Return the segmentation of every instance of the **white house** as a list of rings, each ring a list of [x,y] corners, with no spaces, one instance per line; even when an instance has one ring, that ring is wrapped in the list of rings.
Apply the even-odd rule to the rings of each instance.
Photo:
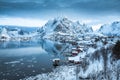
[[[82,60],[79,56],[74,56],[76,57],[68,57],[68,61],[72,63],[79,64],[83,61]]]

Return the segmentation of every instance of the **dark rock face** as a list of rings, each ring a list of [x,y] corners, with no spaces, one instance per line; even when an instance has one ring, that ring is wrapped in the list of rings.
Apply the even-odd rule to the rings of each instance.
[[[117,41],[114,47],[113,48],[113,55],[116,59],[120,59],[120,41]]]

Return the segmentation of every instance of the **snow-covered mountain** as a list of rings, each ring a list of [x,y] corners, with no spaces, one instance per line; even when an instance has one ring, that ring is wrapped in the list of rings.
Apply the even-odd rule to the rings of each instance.
[[[108,24],[101,26],[101,29],[100,27],[99,32],[105,35],[110,36],[120,36],[120,22],[116,21],[116,22],[111,23],[113,24]]]
[[[12,31],[17,29],[22,30],[26,32],[32,32],[37,30],[39,28],[35,26],[36,27],[31,27],[21,26],[9,25],[0,25],[0,29],[5,28],[9,31]]]
[[[29,30],[25,30],[28,28],[20,27],[13,27],[15,26],[12,27],[0,26],[0,40],[3,41],[9,41],[7,40],[16,41],[24,41],[33,40],[37,40],[34,38],[38,38],[39,36],[37,32],[37,28],[35,28],[36,30],[34,32],[30,30],[31,28]]]
[[[78,22],[73,22],[70,20],[66,18],[63,18],[60,17],[56,18],[47,22],[40,30],[39,28],[39,32],[42,34],[43,38],[53,38],[51,39],[55,38],[59,38],[60,39],[62,35],[62,38],[66,37],[70,39],[71,38],[76,38],[79,36],[77,35],[82,35],[93,31],[92,28],[84,24],[83,25],[81,24],[77,21]]]
[[[4,28],[0,30],[0,41],[8,41],[10,39],[10,35],[9,37],[8,32],[6,28]]]

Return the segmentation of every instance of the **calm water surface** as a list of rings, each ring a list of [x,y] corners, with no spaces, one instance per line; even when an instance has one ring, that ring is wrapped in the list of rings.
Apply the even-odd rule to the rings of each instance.
[[[49,72],[51,72],[54,68],[52,64],[52,59],[58,57],[56,48],[54,43],[47,41],[42,41],[38,43],[25,42],[27,43],[23,42],[20,43],[16,42],[9,42],[1,43],[0,46],[0,80],[17,80],[25,78],[25,77],[34,76],[38,74]],[[58,45],[57,46],[58,48]]]

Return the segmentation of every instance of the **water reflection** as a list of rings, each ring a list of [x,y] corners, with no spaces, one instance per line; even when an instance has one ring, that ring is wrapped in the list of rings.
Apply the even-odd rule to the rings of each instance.
[[[31,47],[35,46],[39,46],[39,42],[35,42],[27,41],[7,41],[5,42],[0,42],[0,47],[1,49],[6,48],[17,48],[26,47],[30,47],[31,45]]]
[[[53,58],[57,58],[58,57],[63,58],[63,56],[58,55],[62,49],[63,46],[66,46],[60,43],[54,42],[47,40],[38,40],[40,41],[32,42],[4,42],[0,43],[0,80],[16,80],[30,76],[33,76],[38,74],[52,71],[53,68],[52,61]]]

